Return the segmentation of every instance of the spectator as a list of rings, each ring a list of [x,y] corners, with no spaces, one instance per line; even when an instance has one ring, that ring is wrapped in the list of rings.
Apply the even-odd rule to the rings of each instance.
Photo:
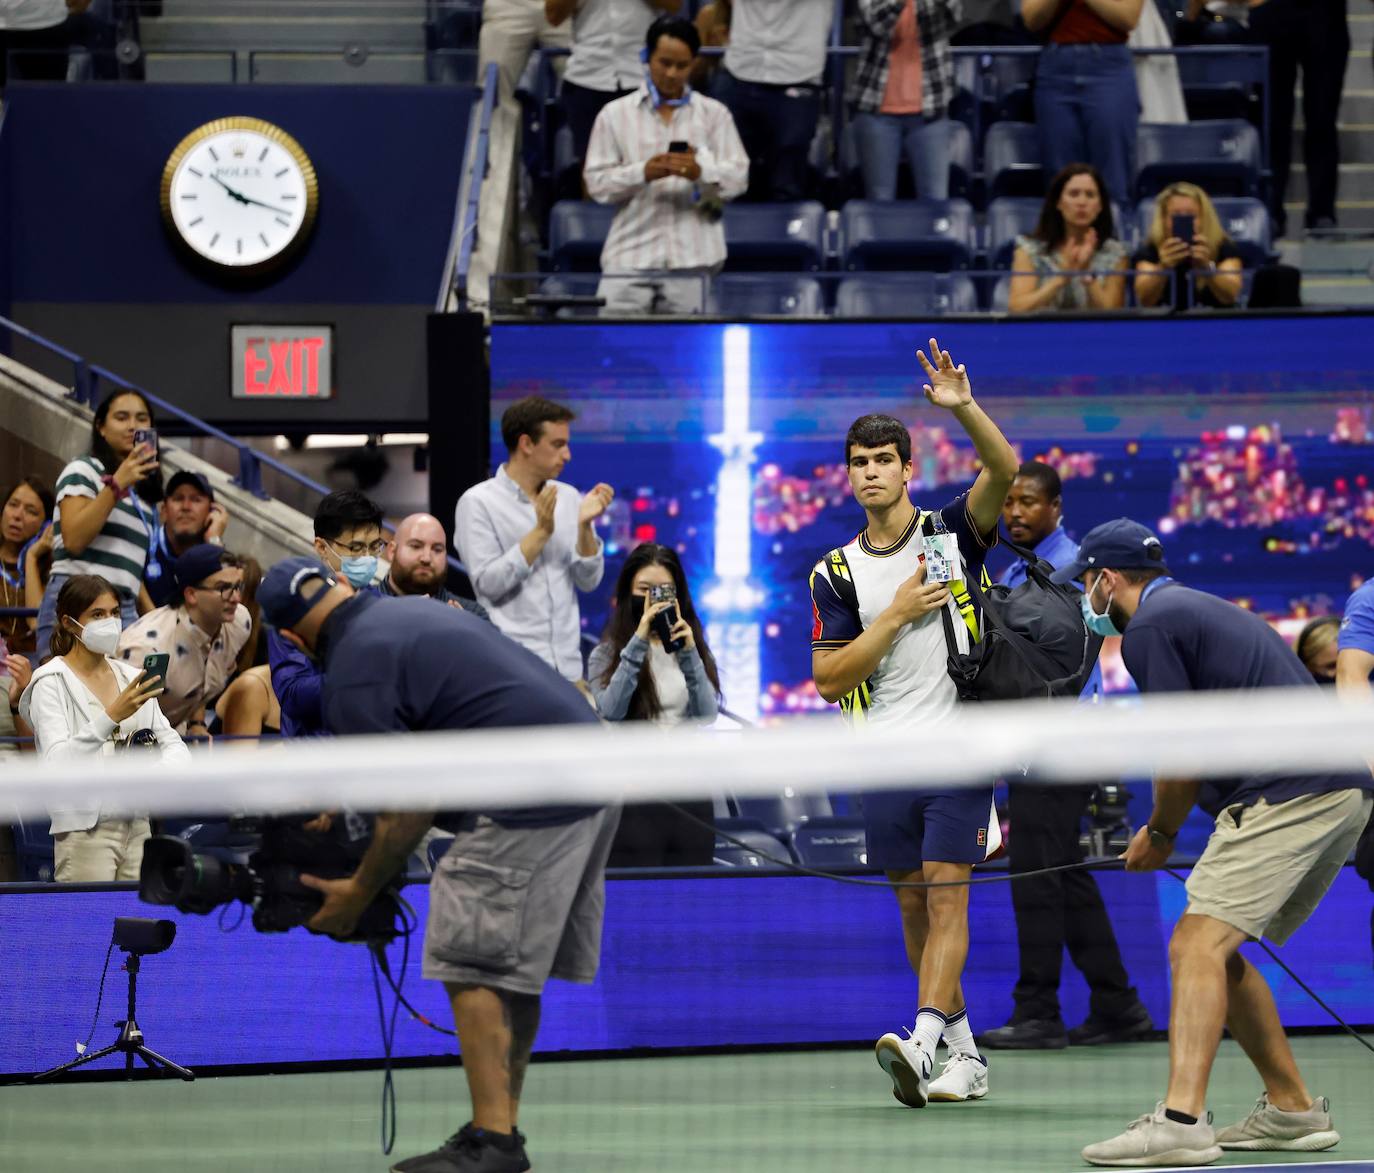
[[[7,84],[10,54],[16,57],[13,65],[16,78],[61,81],[67,79],[70,49],[77,46],[95,47],[101,41],[99,24],[87,14],[93,0],[0,0],[0,88]]]
[[[856,113],[853,124],[867,200],[892,200],[896,197],[898,168],[904,150],[913,175],[918,198],[946,200],[949,193],[950,123],[946,114],[955,86],[949,40],[959,18],[959,0],[859,0],[858,14],[865,31],[859,66],[848,93]]]
[[[719,675],[694,607],[681,562],[673,549],[647,542],[630,553],[618,576],[613,609],[602,641],[589,656],[588,679],[600,716],[611,721],[642,720],[669,727],[689,721],[713,722],[718,714]],[[609,866],[623,867],[704,866],[711,864],[714,841],[711,800],[677,804],[698,820],[685,819],[673,805],[635,804],[624,807]],[[670,637],[681,649],[670,653],[652,627],[655,618],[666,611],[671,622]],[[650,588],[673,589],[674,599],[650,602]]]
[[[154,607],[163,607],[177,600],[178,592],[172,580],[172,568],[179,556],[194,546],[204,543],[221,544],[229,516],[223,505],[216,502],[208,482],[199,474],[184,469],[167,480],[164,497],[159,507],[160,521],[144,573],[145,585]]]
[[[514,402],[502,415],[501,428],[509,457],[493,477],[466,490],[456,506],[455,540],[479,598],[497,627],[570,680],[583,679],[580,614],[576,592],[594,590],[604,574],[603,546],[595,531],[595,523],[609,505],[615,492],[603,482],[583,496],[572,486],[555,480],[570,458],[569,425],[576,417],[570,409],[542,398],[530,397]]]
[[[222,734],[229,737],[253,738],[278,734],[281,728],[281,707],[272,688],[270,667],[265,665],[251,668],[239,675],[226,689],[217,706]]]
[[[821,109],[821,93],[834,8],[833,0],[734,0],[729,44],[717,77],[716,92],[732,113],[750,162],[749,197],[755,200],[791,201],[804,198],[807,187],[807,159]]]
[[[242,673],[253,667],[265,666],[267,662],[267,651],[266,642],[262,637],[263,629],[260,606],[257,601],[257,591],[263,575],[261,564],[250,556],[240,556],[243,570],[243,584],[240,602],[247,609],[251,622],[250,635],[239,655],[235,673]]]
[[[381,593],[392,596],[425,595],[443,603],[476,613],[483,618],[489,618],[485,608],[475,600],[451,593],[446,586],[448,568],[446,535],[437,519],[428,514],[418,513],[404,518],[397,527],[387,548],[389,571],[381,586]]]
[[[190,754],[156,702],[162,691],[160,679],[147,680],[140,668],[114,658],[120,636],[123,598],[113,585],[97,575],[79,574],[65,577],[53,605],[54,624],[50,647],[54,658],[37,670],[20,701],[20,715],[33,729],[37,751],[45,760],[80,759],[95,761],[111,749],[157,745],[163,764],[188,763]],[[150,826],[146,817],[99,807],[51,810],[51,831],[55,841],[55,879],[59,882],[92,882],[137,879]]]
[[[1266,0],[1250,8],[1250,28],[1253,38],[1269,48],[1270,157],[1273,178],[1269,186],[1271,220],[1276,237],[1286,234],[1285,198],[1291,166],[1296,81],[1301,68],[1303,91],[1303,142],[1307,189],[1306,229],[1320,231],[1335,229],[1339,160],[1338,118],[1350,44],[1345,0]]]
[[[478,73],[479,84],[488,65],[494,63],[498,65],[498,112],[504,112],[514,131],[518,133],[518,106],[514,98],[515,88],[536,47],[567,49],[570,44],[569,30],[556,28],[546,15],[546,0],[484,0],[481,9]]]
[[[353,489],[328,494],[317,508],[314,520],[314,550],[322,562],[358,589],[375,593],[379,555],[387,548],[381,532],[382,510],[364,494]],[[325,731],[321,702],[321,678],[319,665],[274,631],[269,631],[268,648],[273,690],[281,705],[283,737],[323,736]]]
[[[1087,164],[1070,164],[1056,175],[1043,205],[1035,233],[1017,238],[1008,306],[1013,314],[1043,310],[1116,309],[1124,306],[1127,259],[1126,247],[1115,237],[1113,215],[1099,172]]]
[[[729,45],[733,0],[713,0],[699,8],[695,21],[702,47],[724,49]],[[711,93],[721,60],[716,55],[699,56],[693,67],[691,82],[699,90]]]
[[[156,523],[154,508],[163,495],[156,447],[146,442],[135,444],[135,433],[155,426],[151,408],[140,392],[115,389],[95,408],[90,454],[73,460],[61,471],[56,486],[57,517],[53,526],[52,569],[39,609],[37,639],[40,656],[48,646],[55,626],[54,606],[63,583],[74,574],[100,575],[115,589],[120,601],[120,613],[125,626],[153,607],[142,580]]]
[[[0,768],[9,763],[22,752],[19,744],[11,739],[31,736],[31,730],[18,714],[20,699],[31,678],[33,669],[28,656],[15,653],[6,654],[0,648],[0,689],[6,694],[0,700]],[[0,884],[21,879],[12,826],[0,823]]]
[[[1172,270],[1172,302],[1176,311],[1198,306],[1225,308],[1236,306],[1241,295],[1243,262],[1239,250],[1223,228],[1214,206],[1204,190],[1190,183],[1173,183],[1160,192],[1156,198],[1152,223],[1146,241],[1133,259],[1135,296],[1140,306],[1156,306],[1166,299]],[[1183,216],[1191,221],[1194,231],[1190,240],[1179,239],[1173,229]]]
[[[125,630],[119,641],[119,655],[136,668],[147,654],[165,653],[170,656],[165,690],[159,702],[163,712],[179,733],[203,737],[207,731],[206,711],[222,693],[235,672],[239,654],[250,637],[252,620],[241,600],[244,573],[241,559],[217,546],[203,543],[188,550],[174,563],[173,580],[180,593],[178,601],[150,612]]]
[[[1104,197],[1124,203],[1130,198],[1135,175],[1136,130],[1140,105],[1132,59],[1126,43],[1140,16],[1143,0],[1024,0],[1021,14],[1028,28],[1046,41],[1038,62],[1034,93],[1035,120],[1039,128],[1042,162],[1047,174],[1054,174],[1079,159],[1093,164],[1105,179]]]
[[[1313,678],[1321,685],[1334,686],[1337,678],[1338,648],[1341,620],[1338,616],[1329,615],[1313,619],[1303,627],[1294,644],[1295,652]]]
[[[1359,697],[1367,696],[1371,678],[1374,674],[1374,579],[1367,581],[1350,596],[1342,618],[1338,642],[1337,675],[1337,687],[1343,692]]]
[[[51,547],[50,522],[54,507],[53,493],[37,477],[26,477],[4,493],[0,507],[0,608],[37,608],[42,599],[43,573]],[[36,620],[16,617],[0,617],[0,634],[11,653],[32,654],[36,648]]]
[[[608,313],[702,312],[705,281],[722,267],[726,253],[723,228],[719,222],[723,203],[744,191],[749,163],[728,110],[714,99],[691,92],[686,82],[699,48],[698,33],[689,20],[663,17],[653,23],[647,35],[648,71],[642,88],[607,105],[596,118],[583,175],[590,195],[599,203],[619,205],[601,255],[602,280],[600,288]],[[612,275],[643,272],[642,280]],[[675,278],[652,275],[669,271],[681,275]]]
[[[656,13],[676,13],[681,0],[544,0],[545,18],[556,28],[572,17],[572,52],[566,64],[560,96],[567,124],[573,133],[575,158],[584,161],[595,120],[601,109],[613,99],[635,92],[642,83],[644,70],[641,54],[645,35]]]

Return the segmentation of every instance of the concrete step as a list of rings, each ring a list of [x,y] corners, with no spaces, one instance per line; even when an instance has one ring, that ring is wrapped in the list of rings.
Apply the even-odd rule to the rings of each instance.
[[[366,46],[370,50],[394,50],[423,51],[425,42],[423,21],[362,14],[329,17],[312,15],[264,16],[248,20],[227,16],[167,17],[142,21],[142,41],[147,51],[172,50],[291,50],[332,49],[354,44]]]
[[[426,14],[426,0],[232,0],[227,4],[220,0],[162,0],[162,14],[163,18],[196,18],[225,15],[231,12],[234,17],[247,20],[278,16],[300,16],[312,19],[350,17],[362,14],[408,21],[424,21]]]
[[[371,52],[363,59],[354,61],[339,53],[330,54],[260,51],[253,54],[250,71],[252,81],[263,84],[302,84],[325,85],[365,84],[374,85],[423,85],[426,81],[426,59],[423,52]]]
[[[1338,199],[1336,208],[1339,227],[1346,232],[1370,235],[1374,235],[1374,201],[1368,200],[1361,201]],[[1284,202],[1290,232],[1301,234],[1306,205],[1300,200],[1293,200],[1291,196]]]
[[[1343,125],[1338,127],[1339,155],[1342,164],[1365,163],[1374,163],[1374,123]],[[1304,138],[1303,127],[1295,128],[1293,143],[1293,158],[1302,158],[1304,150]]]
[[[1342,162],[1339,169],[1339,194],[1342,199],[1359,201],[1374,200],[1374,162]],[[1305,200],[1307,193],[1306,166],[1296,161],[1292,168],[1285,196],[1286,200]]]
[[[1371,47],[1374,47],[1374,13],[1365,12],[1363,13],[1351,13],[1348,18],[1352,55],[1362,55],[1368,60]]]

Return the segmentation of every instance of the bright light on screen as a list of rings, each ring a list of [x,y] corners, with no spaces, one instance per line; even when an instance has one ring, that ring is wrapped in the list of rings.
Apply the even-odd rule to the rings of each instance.
[[[808,571],[827,550],[850,539],[863,522],[843,474],[843,435],[855,416],[884,411],[909,422],[913,440],[913,497],[922,505],[940,505],[969,486],[977,473],[971,447],[951,416],[925,403],[913,353],[933,332],[927,324],[599,324],[496,325],[492,345],[493,429],[506,403],[537,392],[578,410],[568,480],[583,487],[604,479],[618,490],[607,531],[610,566],[602,587],[582,605],[585,630],[600,632],[619,560],[639,541],[658,540],[680,551],[722,665],[726,703],[741,714],[780,715],[824,706],[810,682]],[[1053,463],[1065,481],[1065,525],[1075,536],[1111,517],[1128,515],[1157,527],[1178,577],[1259,611],[1290,635],[1307,616],[1340,609],[1353,587],[1374,570],[1373,354],[1366,317],[1296,317],[1253,319],[960,323],[933,328],[944,346],[969,367],[976,395],[1022,455]],[[1109,683],[1125,685],[1118,658],[1108,657]]]

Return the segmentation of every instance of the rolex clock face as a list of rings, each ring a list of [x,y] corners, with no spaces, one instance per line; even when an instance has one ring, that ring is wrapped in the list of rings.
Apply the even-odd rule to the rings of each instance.
[[[228,273],[259,273],[279,264],[304,244],[314,224],[319,201],[315,167],[297,141],[280,128],[257,118],[231,117],[210,122],[189,133],[174,149],[164,168],[161,187],[162,214],[170,231],[194,256]]]

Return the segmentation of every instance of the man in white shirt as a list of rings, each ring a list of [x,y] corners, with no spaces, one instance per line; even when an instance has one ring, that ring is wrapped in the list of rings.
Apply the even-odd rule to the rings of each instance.
[[[701,44],[695,25],[685,19],[660,17],[645,35],[649,67],[643,84],[634,92],[604,106],[593,128],[584,173],[588,193],[599,203],[620,205],[602,251],[600,296],[606,299],[606,314],[702,312],[707,283],[725,262],[726,248],[720,217],[723,203],[744,193],[749,161],[728,109],[718,101],[691,91],[687,82]]]
[[[15,63],[16,75],[31,80],[62,80],[66,78],[68,62],[67,51],[74,45],[90,41],[94,23],[84,16],[93,0],[0,0],[0,87],[6,83],[9,53],[20,54]]]
[[[576,160],[584,160],[596,116],[609,101],[634,91],[642,81],[643,67],[641,56],[645,34],[657,13],[676,13],[682,0],[544,0],[545,19],[556,28],[572,17],[572,51],[565,68],[560,98],[573,139]]]
[[[458,501],[455,518],[455,542],[459,556],[465,563],[478,598],[497,628],[571,680],[582,681],[581,626],[577,592],[594,590],[604,574],[604,551],[594,527],[615,495],[610,485],[598,484],[583,497],[573,486],[555,480],[571,457],[568,426],[576,417],[569,408],[538,397],[529,397],[512,404],[503,414],[501,428],[509,457],[493,477],[468,489]]]
[[[833,0],[735,0],[728,44],[715,92],[731,111],[751,161],[749,197],[755,200],[793,201],[805,198],[808,154],[821,110],[821,89],[834,10]]]

